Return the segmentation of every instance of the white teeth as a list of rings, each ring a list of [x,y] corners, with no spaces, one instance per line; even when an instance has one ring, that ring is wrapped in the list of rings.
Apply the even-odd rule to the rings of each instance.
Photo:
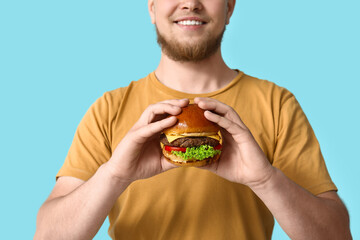
[[[177,22],[178,24],[185,25],[200,25],[204,24],[200,21],[192,20],[184,20],[186,21],[181,21]]]

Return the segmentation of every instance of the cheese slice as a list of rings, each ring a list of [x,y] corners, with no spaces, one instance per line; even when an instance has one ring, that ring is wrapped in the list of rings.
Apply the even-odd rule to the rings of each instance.
[[[191,136],[195,136],[194,135],[186,134],[187,135],[183,134],[185,135],[166,135],[168,142],[170,143],[176,140],[177,139]],[[209,135],[205,136],[208,137],[218,140],[222,145],[222,139],[220,131],[219,130],[218,134]]]

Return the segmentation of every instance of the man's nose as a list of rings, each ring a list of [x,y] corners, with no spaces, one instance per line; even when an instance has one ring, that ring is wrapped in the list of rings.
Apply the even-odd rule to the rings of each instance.
[[[195,11],[199,11],[202,10],[203,6],[201,2],[202,1],[196,0],[183,0],[182,2],[181,0],[180,8],[183,10]]]

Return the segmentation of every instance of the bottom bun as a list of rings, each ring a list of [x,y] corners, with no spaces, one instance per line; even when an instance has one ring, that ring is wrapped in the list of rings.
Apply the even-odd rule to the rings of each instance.
[[[162,151],[164,156],[167,161],[177,166],[181,166],[200,167],[205,166],[211,164],[215,162],[219,159],[220,155],[221,154],[216,154],[215,156],[201,160],[185,160],[180,157],[175,155],[170,152],[163,149]]]

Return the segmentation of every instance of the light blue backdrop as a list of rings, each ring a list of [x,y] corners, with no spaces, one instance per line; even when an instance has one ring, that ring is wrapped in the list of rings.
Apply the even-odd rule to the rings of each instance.
[[[90,1],[0,0],[0,144],[1,171],[0,175],[1,193],[1,239],[31,239],[34,233],[37,211],[55,183],[55,176],[65,157],[78,123],[90,105],[106,91],[127,85],[131,81],[145,76],[156,68],[160,57],[153,27],[148,16],[146,1]],[[311,123],[319,140],[331,175],[339,189],[339,193],[350,211],[353,239],[360,239],[360,196],[358,188],[360,163],[359,152],[360,135],[359,120],[359,71],[360,67],[359,4],[358,0],[328,1],[259,0],[255,1],[238,1],[235,12],[224,38],[223,55],[229,65],[253,76],[269,80],[287,88],[296,95]],[[286,235],[276,225],[273,239],[287,239]],[[107,239],[107,221],[95,239]]]

